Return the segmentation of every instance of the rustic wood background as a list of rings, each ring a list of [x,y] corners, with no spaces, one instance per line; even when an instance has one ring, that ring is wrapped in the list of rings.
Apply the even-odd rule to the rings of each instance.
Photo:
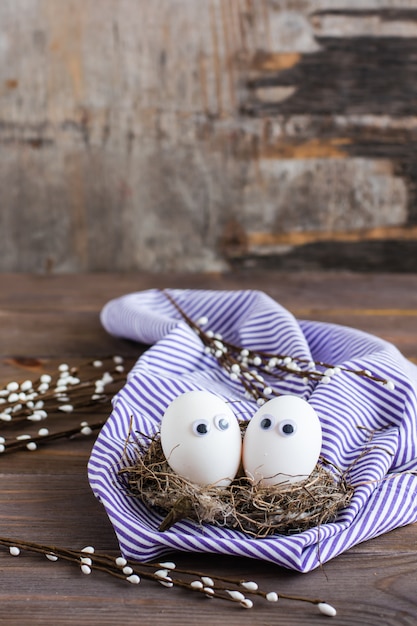
[[[220,271],[238,267],[387,269],[417,271],[417,0],[0,0],[0,271],[54,272],[128,270]]]

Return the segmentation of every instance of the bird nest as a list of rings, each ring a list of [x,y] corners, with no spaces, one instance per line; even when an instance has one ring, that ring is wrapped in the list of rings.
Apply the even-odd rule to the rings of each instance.
[[[252,536],[259,538],[274,534],[294,534],[336,519],[337,513],[348,505],[353,494],[353,487],[348,484],[342,473],[328,466],[322,458],[309,477],[301,482],[266,485],[255,483],[240,473],[228,487],[200,486],[174,473],[168,464],[163,453],[159,435],[145,444],[135,441],[136,454],[133,463],[131,457],[124,459],[124,465],[118,473],[129,495],[140,499],[148,506],[160,511],[165,516],[158,530],[165,531],[181,519],[190,519],[201,524],[206,523],[242,531]]]

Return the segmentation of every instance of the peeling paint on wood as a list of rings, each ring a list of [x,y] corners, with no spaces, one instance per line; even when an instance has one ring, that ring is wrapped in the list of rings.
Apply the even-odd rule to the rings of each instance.
[[[287,159],[295,159],[330,158],[347,158],[348,154],[342,147],[353,142],[347,138],[336,138],[324,139],[314,138],[303,141],[296,140],[279,141],[274,144],[265,146],[261,151],[262,158]]]
[[[250,68],[254,71],[270,71],[279,72],[293,67],[299,63],[302,57],[300,53],[296,52],[284,52],[280,53],[276,52],[268,52],[264,50],[257,50],[255,53],[250,65]]]
[[[59,0],[6,0],[0,4],[0,182],[2,193],[0,220],[0,271],[66,272],[91,270],[221,271],[239,264],[308,266],[312,263],[356,268],[417,270],[417,8],[401,8],[395,0],[364,3],[345,0],[297,0],[250,2],[246,0],[158,0]]]
[[[365,229],[354,231],[327,231],[293,232],[280,234],[274,233],[252,232],[246,236],[246,244],[247,248],[259,247],[263,248],[284,245],[296,246],[325,241],[344,242],[376,241],[393,240],[400,240],[415,241],[417,238],[417,226],[412,227],[392,227]]]

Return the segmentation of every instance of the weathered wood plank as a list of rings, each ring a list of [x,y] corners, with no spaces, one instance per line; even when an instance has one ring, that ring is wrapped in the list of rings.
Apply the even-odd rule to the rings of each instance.
[[[235,289],[258,288],[266,292],[289,308],[311,306],[318,310],[336,306],[343,303],[343,309],[379,309],[381,316],[386,309],[411,310],[417,307],[417,275],[384,273],[370,274],[345,271],[318,271],[312,269],[308,271],[238,271],[222,273],[181,273],[99,273],[82,275],[42,276],[30,274],[0,274],[0,310],[4,313],[31,313],[54,312],[76,314],[88,313],[96,315],[108,300],[131,292],[155,288],[182,288]]]
[[[234,272],[224,275],[173,275],[134,274],[86,275],[81,282],[79,276],[58,276],[0,275],[0,317],[7,332],[2,339],[2,354],[9,372],[16,368],[41,369],[58,354],[74,360],[81,357],[120,354],[134,358],[138,356],[143,348],[125,340],[108,336],[102,328],[99,319],[99,312],[108,300],[140,289],[161,288],[201,288],[218,289],[251,288],[255,285],[285,306],[298,318],[314,319],[356,327],[376,334],[398,345],[408,357],[416,358],[417,281],[415,275],[358,275],[348,272],[256,272]],[[25,361],[28,357],[41,359],[40,362]]]
[[[2,209],[0,216],[0,270],[44,273],[125,270],[222,271],[234,266],[264,266],[266,257],[273,268],[313,267],[417,271],[417,238],[414,227],[417,222],[416,117],[415,113],[417,22],[414,8],[389,0],[364,7],[344,0],[273,1],[219,0],[198,3],[193,0],[101,0],[4,0],[0,7],[0,129]],[[314,238],[310,244],[296,238],[300,232]],[[230,235],[229,223],[237,224],[237,233]],[[378,242],[370,234],[380,232]]]

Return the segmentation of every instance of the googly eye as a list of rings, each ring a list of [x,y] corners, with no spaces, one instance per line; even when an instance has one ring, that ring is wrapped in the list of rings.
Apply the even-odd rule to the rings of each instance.
[[[221,431],[225,431],[229,428],[230,424],[229,418],[224,414],[219,414],[214,417],[214,422],[217,429]]]
[[[282,420],[278,425],[278,430],[281,435],[285,437],[289,437],[295,434],[297,429],[296,423],[289,419],[285,419],[287,420]]]
[[[192,427],[193,432],[195,435],[200,437],[208,434],[210,429],[210,425],[208,421],[203,419],[200,419],[193,422]]]
[[[264,414],[260,422],[260,428],[263,430],[269,430],[273,427],[274,423],[274,418],[273,416],[268,414]]]

